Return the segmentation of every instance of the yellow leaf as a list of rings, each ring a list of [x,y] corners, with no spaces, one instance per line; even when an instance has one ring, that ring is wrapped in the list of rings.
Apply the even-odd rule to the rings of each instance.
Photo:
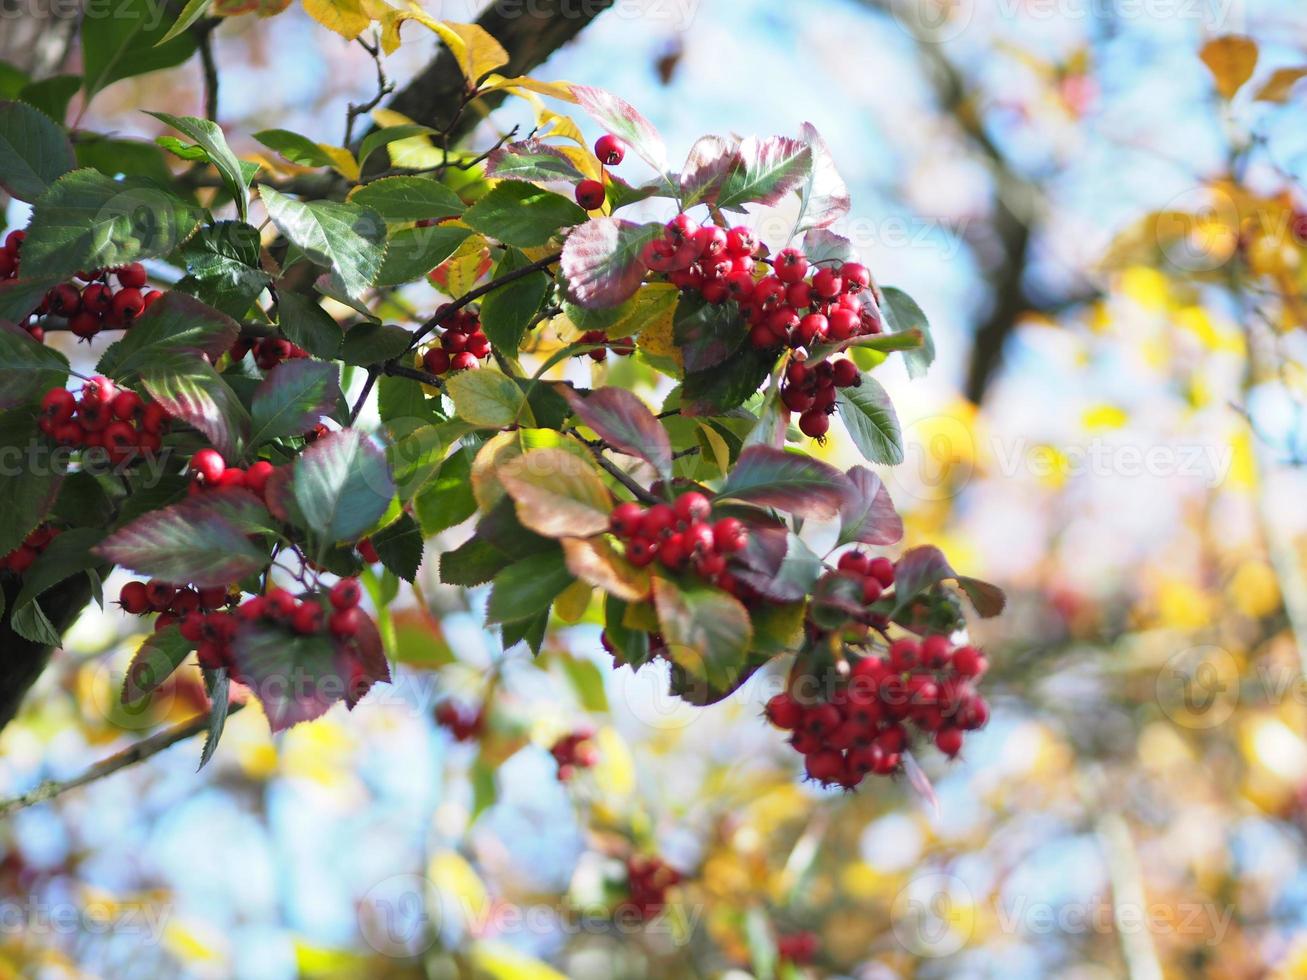
[[[443,160],[443,152],[435,146],[427,135],[417,135],[388,143],[386,149],[393,166],[420,169],[438,166]],[[385,108],[373,109],[371,115],[373,120],[381,128],[403,125],[410,125],[415,122],[404,114]]]
[[[573,92],[571,83],[563,81],[541,82],[527,76],[508,78],[498,75],[490,75],[481,88],[483,92],[503,89],[519,95],[524,91],[534,92],[575,104],[577,99]]]
[[[470,957],[475,968],[495,980],[569,980],[566,976],[538,960],[505,944],[486,942],[478,942],[473,946]]]
[[[638,602],[648,598],[651,590],[651,576],[647,569],[634,567],[602,536],[587,539],[567,538],[562,541],[567,569],[574,575],[589,586],[596,586],[624,601]]]
[[[457,23],[437,20],[411,2],[406,8],[388,13],[383,19],[382,47],[388,54],[400,46],[399,28],[405,21],[414,20],[437,34],[450,50],[470,86],[508,61],[508,54],[500,43],[480,25]]]
[[[371,24],[371,18],[363,8],[362,0],[304,0],[304,9],[314,20],[350,41],[356,38]]]
[[[441,912],[446,915],[452,912],[461,916],[463,927],[467,928],[479,921],[487,908],[489,900],[485,887],[477,873],[463,857],[454,851],[443,851],[433,856],[428,866],[427,876],[437,892],[449,900],[441,903]]]
[[[1122,428],[1128,420],[1128,414],[1121,407],[1105,404],[1101,404],[1088,409],[1082,414],[1082,424],[1089,431],[1099,431]]]
[[[1258,101],[1282,103],[1286,101],[1297,82],[1307,76],[1307,67],[1282,68],[1275,71],[1270,78],[1258,91],[1255,97]]]
[[[1214,78],[1218,92],[1227,100],[1231,100],[1252,75],[1258,61],[1258,47],[1255,41],[1247,37],[1238,35],[1227,35],[1208,42],[1201,51],[1200,56]]]
[[[450,258],[440,265],[445,270],[444,293],[453,297],[462,296],[471,290],[488,265],[486,238],[480,235],[472,235],[462,243]]]
[[[319,142],[318,148],[331,159],[333,168],[343,176],[352,181],[358,180],[360,175],[359,165],[354,156],[348,149]]]
[[[714,462],[723,475],[728,471],[730,464],[730,455],[729,448],[720,433],[708,423],[699,422],[699,430],[712,451]]]
[[[576,581],[569,586],[556,598],[554,606],[554,614],[564,623],[575,623],[580,621],[587,611],[595,588],[584,581]]]

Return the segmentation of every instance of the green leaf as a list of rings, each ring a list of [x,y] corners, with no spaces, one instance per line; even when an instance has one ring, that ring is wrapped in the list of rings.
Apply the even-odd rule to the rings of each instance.
[[[230,704],[230,678],[227,670],[223,668],[215,671],[206,669],[203,673],[206,688],[211,704],[209,721],[197,771],[205,766],[211,759],[218,745],[224,730]]]
[[[71,100],[81,87],[82,79],[80,75],[63,74],[49,77],[26,85],[17,96],[19,100],[37,109],[57,123],[62,123],[66,120],[68,107]]]
[[[432,269],[450,257],[472,233],[469,229],[455,226],[426,226],[399,229],[390,235],[385,259],[377,277],[376,286],[391,286],[424,279]]]
[[[16,102],[0,102],[0,187],[20,201],[33,202],[48,190],[56,179],[74,168],[76,163],[71,143],[58,125],[32,106]]]
[[[904,455],[900,425],[887,392],[872,376],[863,373],[860,386],[840,389],[837,394],[837,404],[840,415],[856,447],[869,462],[896,466],[903,461]]]
[[[794,453],[762,445],[752,445],[742,451],[719,496],[783,510],[805,517],[827,519],[837,516],[844,500],[851,491],[850,483],[843,473],[828,464],[799,453]]]
[[[487,623],[507,623],[531,618],[549,609],[554,599],[575,580],[566,567],[561,549],[536,554],[515,562],[496,575],[487,607]]]
[[[717,416],[739,407],[757,392],[775,365],[776,360],[774,352],[760,350],[751,344],[745,344],[734,356],[710,370],[686,373],[681,389],[682,413],[689,416]]]
[[[589,712],[605,712],[609,710],[605,689],[604,677],[594,662],[563,654],[557,658],[567,676],[583,710]]]
[[[486,176],[498,179],[515,179],[523,181],[565,181],[571,183],[578,182],[586,178],[566,154],[556,147],[537,139],[509,143],[492,151],[486,160],[485,167]]]
[[[385,254],[385,225],[376,211],[353,204],[330,202],[303,202],[277,192],[263,184],[260,193],[271,219],[278,229],[313,262],[330,270],[332,277],[349,297],[357,299],[377,280]]]
[[[605,619],[604,634],[616,650],[621,662],[637,670],[650,660],[649,635],[646,630],[628,628],[624,622],[628,604],[609,593],[605,600]]]
[[[223,221],[203,228],[178,250],[177,257],[186,267],[197,286],[193,291],[197,298],[233,317],[243,317],[258,296],[272,282],[271,277],[260,268],[260,236],[257,229],[243,222]]]
[[[562,196],[519,181],[502,181],[465,212],[463,219],[467,225],[504,244],[527,248],[543,245],[566,228],[586,221],[586,213],[574,202]]]
[[[141,574],[173,582],[190,582],[202,587],[225,585],[261,571],[271,562],[266,550],[249,541],[249,535],[259,533],[274,522],[262,504],[251,492],[236,488],[211,490],[162,509],[152,510],[110,534],[94,551],[97,555]]]
[[[489,340],[500,350],[510,354],[518,350],[527,326],[541,306],[550,288],[550,278],[544,271],[520,278],[490,293],[481,301],[480,316],[483,331]],[[495,280],[530,265],[532,261],[516,248],[508,248],[494,273]]]
[[[184,294],[168,291],[146,311],[120,340],[105,350],[96,369],[118,381],[129,382],[161,358],[174,354],[205,354],[212,362],[232,347],[239,335],[240,325],[224,314]]]
[[[284,362],[271,370],[260,384],[252,399],[249,447],[253,449],[267,442],[308,432],[320,421],[321,416],[329,414],[340,396],[338,369],[336,365],[301,358]]]
[[[141,372],[141,382],[146,391],[174,418],[192,426],[204,434],[212,445],[230,461],[240,456],[247,437],[250,421],[247,411],[234,391],[206,360],[184,352],[156,356]]]
[[[150,111],[149,114],[171,126],[191,139],[204,151],[207,159],[217,170],[236,205],[240,220],[245,222],[248,212],[248,182],[241,164],[228,145],[220,127],[210,120],[187,116],[179,117],[166,113]]]
[[[398,520],[370,537],[385,567],[399,578],[413,582],[422,559],[424,543],[422,531],[412,517],[403,513]]]
[[[568,293],[580,307],[588,309],[604,309],[618,306],[632,297],[640,286],[647,268],[641,258],[645,245],[662,234],[663,226],[656,223],[638,224],[621,219],[601,217],[589,221],[573,230],[568,236],[563,248],[560,267],[567,284]]]
[[[736,352],[744,341],[748,331],[738,305],[733,301],[717,304],[709,303],[696,293],[683,293],[677,305],[673,326],[673,340],[681,351],[686,372],[700,372],[719,365]]]
[[[461,523],[476,513],[477,507],[470,476],[470,451],[453,452],[443,463],[436,479],[429,482],[418,494],[414,501],[416,513],[424,534],[432,535]]]
[[[94,568],[103,562],[90,551],[105,537],[105,530],[97,527],[79,527],[66,530],[50,542],[23,576],[22,587],[14,601],[13,610],[18,610],[52,587],[77,574]]]
[[[66,456],[51,452],[51,445],[37,430],[35,412],[27,409],[14,409],[0,414],[0,446],[8,463],[0,468],[0,499],[4,502],[0,509],[0,555],[5,555],[17,548],[28,534],[41,524],[54,504],[67,468]]]
[[[384,454],[367,435],[356,429],[345,429],[320,439],[307,448],[295,462],[293,482],[294,494],[308,527],[327,544],[355,540],[369,530],[385,513],[395,493],[395,486]]]
[[[915,379],[925,375],[935,356],[935,346],[927,318],[918,305],[908,294],[894,287],[887,287],[882,290],[885,302],[881,311],[889,330],[895,333],[919,332],[921,339],[920,345],[906,351],[904,357],[910,377]]]
[[[592,392],[584,398],[571,389],[564,389],[564,394],[576,417],[617,450],[647,461],[653,465],[663,479],[670,480],[672,475],[672,448],[667,432],[641,399],[631,391],[622,388],[606,387]]]
[[[436,129],[418,124],[403,124],[371,130],[362,141],[357,159],[361,169],[369,158],[376,150],[395,142],[421,136],[438,135]]]
[[[0,410],[36,401],[49,389],[63,384],[69,373],[69,363],[61,353],[34,340],[29,334],[9,323],[0,320]]]
[[[35,204],[23,248],[24,270],[30,274],[71,275],[80,270],[121,266],[143,258],[167,255],[189,238],[203,220],[204,210],[136,176],[116,181],[95,170],[79,169],[61,176]]]
[[[407,351],[412,340],[412,334],[406,329],[397,325],[384,325],[365,321],[354,325],[344,334],[344,341],[338,356],[347,363],[362,366],[380,363],[397,357]]]
[[[440,579],[445,584],[469,587],[483,584],[490,581],[513,561],[511,557],[491,542],[479,536],[474,536],[461,546],[440,556]]]
[[[22,609],[15,612],[10,619],[10,626],[15,633],[39,645],[53,647],[59,647],[63,644],[60,635],[48,618],[38,602],[33,601]]]
[[[715,195],[710,193],[704,195],[704,200],[715,202],[719,208],[741,210],[745,204],[775,205],[807,179],[812,167],[812,148],[801,140],[777,136],[762,138],[750,136],[741,141],[738,153],[722,178],[720,188]]]
[[[279,292],[278,301],[278,326],[284,336],[316,357],[327,359],[335,358],[341,346],[342,338],[341,326],[313,298],[293,291]]]
[[[534,420],[521,388],[511,379],[499,372],[488,370],[469,370],[450,375],[446,382],[446,392],[453,401],[457,418],[477,427],[500,429],[513,424],[534,425]]]
[[[336,160],[317,143],[308,137],[285,129],[267,129],[252,134],[254,139],[272,150],[291,163],[316,168],[335,168]]]
[[[694,679],[705,682],[709,687],[719,689],[731,686],[745,668],[753,638],[752,627],[747,611],[735,598],[718,589],[700,584],[684,586],[655,575],[653,589],[660,630],[667,645],[668,656]]]
[[[173,24],[156,45],[164,44],[181,35],[207,12],[213,0],[188,0]]]
[[[79,167],[94,169],[109,177],[132,176],[145,178],[158,185],[166,186],[173,177],[161,147],[155,143],[136,140],[114,139],[87,133],[80,133],[78,141],[74,147]]]
[[[186,659],[194,648],[194,644],[182,637],[177,626],[173,625],[153,633],[144,640],[133,657],[125,673],[121,693],[121,702],[125,705],[131,705],[139,702],[162,685]]]
[[[0,321],[6,321],[12,324],[22,323],[39,307],[45,296],[52,287],[67,280],[64,275],[4,280],[0,282]]]
[[[349,202],[370,208],[390,223],[404,223],[461,216],[467,207],[454,191],[444,184],[432,178],[416,176],[397,176],[372,181],[354,191],[349,197]]]
[[[162,8],[149,0],[112,0],[111,8],[97,7],[86,15],[87,22],[81,32],[84,85],[88,98],[114,81],[176,66],[189,59],[196,49],[196,39],[191,33],[184,33],[162,42],[168,31]]]

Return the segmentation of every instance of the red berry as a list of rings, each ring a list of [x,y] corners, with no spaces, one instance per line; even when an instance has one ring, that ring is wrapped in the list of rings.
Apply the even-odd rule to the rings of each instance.
[[[751,230],[743,226],[737,226],[729,230],[727,234],[727,251],[730,255],[740,257],[752,256],[757,248],[757,241]]]
[[[786,408],[793,412],[802,414],[814,406],[814,397],[810,392],[803,388],[795,386],[788,386],[782,389],[781,399]]]
[[[52,388],[43,396],[41,404],[41,416],[56,424],[66,422],[72,418],[76,405],[76,400],[71,392],[63,388]]]
[[[679,569],[690,555],[684,535],[679,533],[672,533],[660,542],[657,552],[657,557],[664,566],[673,570]]]
[[[139,288],[145,286],[147,279],[147,273],[142,263],[132,263],[115,270],[120,285],[124,287]]]
[[[855,292],[870,286],[871,278],[869,270],[861,263],[846,262],[840,267],[839,274],[844,282],[845,289],[850,292]]]
[[[329,593],[329,599],[332,606],[337,609],[346,609],[358,606],[361,599],[362,592],[357,579],[347,578],[339,581],[332,587]]]
[[[328,623],[329,628],[333,635],[342,638],[348,638],[357,634],[360,624],[362,615],[356,607],[336,610],[330,617]]]
[[[145,586],[147,600],[150,607],[157,611],[167,610],[171,605],[177,593],[175,586],[158,580],[150,580]]]
[[[965,678],[972,678],[980,676],[988,666],[987,662],[982,653],[973,646],[962,646],[953,651],[951,660],[953,669],[961,676]]]
[[[139,581],[132,581],[125,584],[120,592],[119,601],[120,605],[125,612],[135,615],[144,614],[150,607],[150,602],[146,584]]]
[[[575,198],[578,204],[587,211],[592,211],[601,207],[605,199],[605,192],[603,184],[595,180],[582,180],[575,189]]]
[[[853,386],[859,384],[861,379],[857,366],[851,360],[841,359],[833,362],[832,367],[833,371],[832,378],[835,387],[842,388]]]
[[[475,355],[468,351],[464,351],[453,356],[450,363],[451,370],[456,371],[473,370],[480,367],[479,360]]]
[[[157,403],[148,403],[142,412],[141,427],[146,432],[157,434],[161,434],[169,419],[167,412]]]
[[[620,538],[628,538],[635,534],[640,525],[645,510],[638,504],[633,502],[626,502],[617,506],[610,515],[609,529]]]
[[[844,759],[839,751],[825,749],[806,756],[806,767],[808,775],[813,779],[822,783],[831,783],[840,781],[844,773]]]
[[[827,319],[829,323],[827,337],[832,341],[841,341],[846,340],[856,335],[860,321],[857,313],[843,308],[839,308],[832,311]]]
[[[423,366],[426,371],[435,375],[441,375],[448,371],[450,366],[450,356],[446,351],[440,348],[430,348],[423,356]]]
[[[862,579],[863,597],[863,601],[869,605],[878,601],[883,593],[883,587],[879,581],[871,576],[867,576]]]
[[[64,283],[54,287],[47,296],[47,300],[50,311],[58,315],[68,317],[78,312],[81,306],[81,294],[77,287],[70,283]]]
[[[113,292],[105,285],[101,283],[91,283],[84,287],[81,293],[81,308],[98,316],[103,316],[111,310],[113,301]]]
[[[90,339],[100,332],[102,325],[102,319],[96,314],[84,310],[69,318],[68,325],[70,332],[82,339]]]
[[[360,555],[370,564],[375,564],[379,562],[380,558],[374,546],[369,538],[363,538],[357,543],[356,547]]]
[[[217,483],[223,476],[227,468],[222,455],[213,448],[205,448],[197,451],[190,461],[189,467],[199,480],[209,484]]]
[[[275,470],[274,464],[261,460],[252,464],[245,472],[243,482],[245,487],[249,489],[257,495],[262,496],[268,479]]]
[[[799,426],[803,434],[815,439],[822,439],[829,430],[829,419],[825,411],[807,411],[800,417]]]
[[[868,574],[870,559],[863,553],[856,550],[843,553],[838,561],[837,566],[840,570],[849,572],[860,576]]]
[[[670,505],[660,503],[652,506],[644,513],[639,531],[640,536],[653,541],[660,537],[663,533],[671,530],[676,522],[676,513]]]
[[[626,549],[626,557],[634,566],[641,567],[649,565],[653,560],[657,551],[657,546],[651,541],[641,538],[636,538],[628,542]]]
[[[111,404],[112,415],[117,419],[125,422],[132,421],[142,406],[142,401],[136,393],[129,390],[121,390],[114,398]]]
[[[732,554],[744,549],[748,542],[748,528],[739,520],[732,517],[726,517],[717,521],[713,526],[713,547],[722,554]]]
[[[921,651],[916,641],[908,638],[904,638],[894,641],[889,648],[889,656],[891,664],[896,671],[906,671],[912,669],[921,663]]]
[[[921,644],[921,652],[922,664],[931,669],[940,669],[948,663],[951,647],[947,637],[937,634],[924,637]]]
[[[823,268],[818,270],[812,279],[812,289],[815,294],[825,300],[832,300],[838,297],[844,290],[844,284],[839,275],[829,268]]]
[[[696,491],[689,491],[682,494],[676,499],[674,508],[677,519],[681,522],[687,524],[706,520],[711,512],[711,503],[705,495]]]
[[[704,522],[691,524],[683,533],[684,544],[688,553],[693,554],[704,554],[712,551],[714,544],[714,536],[712,527]]]
[[[228,597],[228,589],[222,585],[215,587],[208,587],[199,589],[200,606],[205,609],[216,609],[226,604]]]
[[[882,586],[888,588],[894,584],[894,563],[889,559],[882,556],[871,559],[867,572],[881,582]]]
[[[805,710],[802,726],[804,731],[813,735],[824,736],[835,730],[841,722],[841,717],[838,709],[830,704],[819,704]]]
[[[773,266],[776,277],[786,284],[797,282],[805,278],[809,266],[806,257],[798,249],[788,248],[777,254]]]
[[[299,602],[290,592],[279,587],[272,587],[264,596],[267,615],[282,619],[289,619],[299,607]]]
[[[606,166],[616,166],[623,162],[625,151],[625,145],[619,138],[610,134],[606,134],[597,140],[594,147],[595,156]]]
[[[957,728],[944,728],[937,732],[935,738],[936,747],[942,752],[950,757],[955,757],[960,751],[963,745],[964,735],[963,731]]]
[[[322,607],[313,601],[300,604],[291,617],[290,625],[294,631],[303,635],[310,635],[319,632],[322,622]]]
[[[132,322],[143,312],[145,307],[144,298],[140,290],[132,287],[122,289],[114,295],[111,307],[111,316],[118,321],[128,323]]]

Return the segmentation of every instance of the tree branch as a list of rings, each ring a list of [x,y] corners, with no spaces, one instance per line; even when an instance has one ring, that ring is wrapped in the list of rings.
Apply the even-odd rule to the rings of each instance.
[[[52,800],[70,790],[89,784],[149,758],[180,742],[208,729],[211,713],[193,718],[141,740],[129,747],[96,763],[77,776],[65,781],[45,781],[28,793],[0,802],[0,818],[23,808]],[[235,703],[228,707],[228,717],[243,709],[245,703]]]

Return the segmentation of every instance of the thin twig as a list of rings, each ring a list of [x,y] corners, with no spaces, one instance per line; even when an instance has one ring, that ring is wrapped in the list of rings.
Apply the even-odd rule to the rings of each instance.
[[[661,502],[659,498],[641,486],[631,477],[604,456],[604,448],[606,444],[601,441],[593,441],[585,439],[573,430],[567,432],[588,448],[599,465],[632,493],[641,501],[648,504],[656,504]]]
[[[358,398],[351,411],[349,421],[350,426],[354,425],[363,407],[367,401],[376,382],[381,373],[386,373],[384,366],[380,368],[371,368],[368,373],[368,377]]]
[[[210,721],[210,713],[195,717],[137,742],[131,746],[96,763],[77,776],[65,781],[48,780],[42,783],[28,793],[0,802],[0,816],[5,816],[15,811],[53,799],[68,791],[91,783],[151,757],[178,743],[208,729]],[[228,709],[228,717],[243,709],[245,703],[234,703]]]
[[[347,117],[343,145],[347,147],[351,146],[355,122],[359,116],[370,112],[380,104],[382,100],[394,90],[394,83],[387,77],[382,60],[380,46],[378,42],[370,42],[360,37],[356,39],[359,44],[372,57],[376,69],[378,90],[375,96],[367,102],[359,105],[350,102],[347,107]]]
[[[443,378],[426,371],[398,364],[387,362],[383,367],[383,373],[389,376],[399,377],[417,381],[436,387],[442,390],[446,387]]]
[[[205,106],[205,115],[208,120],[216,122],[218,114],[219,96],[219,74],[212,46],[212,37],[218,23],[216,19],[201,26],[196,30],[198,45],[204,80]]]

